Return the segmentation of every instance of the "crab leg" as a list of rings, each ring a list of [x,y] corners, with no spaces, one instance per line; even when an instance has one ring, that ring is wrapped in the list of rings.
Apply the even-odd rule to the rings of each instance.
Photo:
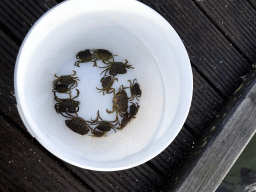
[[[98,121],[99,115],[99,110],[98,110],[96,119],[91,121],[95,122]]]
[[[80,93],[81,92],[77,89],[76,88],[77,92],[77,96],[73,97],[72,100],[78,97]],[[70,97],[70,99],[71,99],[71,98]]]
[[[80,67],[79,63],[81,63],[81,61],[76,61],[74,65],[78,67]]]
[[[106,68],[110,67],[110,64],[106,64],[109,66],[103,67],[98,67],[101,68]]]
[[[71,70],[75,73],[73,74],[71,74],[71,76],[75,76],[76,75],[76,71],[75,70]]]
[[[101,72],[101,75],[104,71],[105,73],[105,75],[103,76],[106,76],[106,74],[110,69],[112,67],[108,67],[108,68]],[[107,72],[105,72],[105,71],[106,71]]]
[[[114,112],[114,110],[112,111],[108,111],[110,110],[106,109],[106,112],[109,113],[109,114]]]
[[[64,115],[63,112],[60,112],[61,115],[68,118],[74,117],[76,117],[72,115],[67,112],[64,112],[68,115]]]
[[[115,95],[115,89],[114,88],[112,88],[106,92],[108,94],[113,93]],[[112,91],[111,90],[112,90]],[[111,92],[110,92],[111,91]]]
[[[56,92],[54,92],[54,100],[58,102],[62,101],[56,96]]]

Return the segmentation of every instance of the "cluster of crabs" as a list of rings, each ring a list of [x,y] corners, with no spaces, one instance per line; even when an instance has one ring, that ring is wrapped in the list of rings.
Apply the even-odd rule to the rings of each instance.
[[[132,65],[129,65],[127,60],[125,60],[125,63],[119,62],[114,62],[114,55],[107,50],[103,49],[95,49],[91,50],[87,49],[87,50],[79,52],[76,56],[77,60],[74,65],[80,67],[79,63],[84,63],[93,62],[95,67],[97,67],[96,60],[100,60],[107,66],[98,68],[104,68],[101,74],[105,72],[104,76],[101,79],[102,89],[96,88],[99,92],[103,92],[103,95],[108,94],[113,94],[113,100],[112,111],[106,110],[108,114],[116,112],[116,119],[112,121],[106,121],[101,118],[98,110],[96,119],[88,121],[78,116],[79,106],[80,102],[75,100],[79,95],[80,93],[78,89],[76,89],[77,95],[73,98],[70,91],[78,86],[79,77],[76,77],[76,71],[73,71],[73,74],[67,75],[58,76],[55,74],[56,79],[53,82],[53,87],[54,99],[57,103],[55,104],[55,108],[56,112],[69,119],[64,121],[68,128],[77,133],[83,135],[87,134],[91,131],[91,136],[96,137],[100,137],[105,136],[112,128],[116,133],[116,129],[121,130],[130,122],[132,118],[135,118],[140,106],[132,102],[132,100],[137,99],[139,102],[139,97],[141,97],[141,90],[139,85],[136,81],[136,79],[127,81],[130,82],[130,87],[120,86],[117,92],[112,87],[115,81],[118,81],[118,79],[114,77],[118,74],[123,74],[127,73],[127,69],[133,69]],[[69,98],[63,99],[59,98],[55,93],[64,93],[69,95]],[[129,88],[131,93],[131,97],[128,96],[125,90]],[[118,116],[122,118],[120,123]],[[127,106],[130,101],[130,107]],[[97,125],[93,128],[90,126]],[[110,74],[107,76],[107,72]]]

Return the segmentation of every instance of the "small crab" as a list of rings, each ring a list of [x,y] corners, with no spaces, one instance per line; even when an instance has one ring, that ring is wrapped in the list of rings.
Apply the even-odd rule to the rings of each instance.
[[[101,79],[102,87],[104,88],[100,89],[96,87],[96,89],[101,90],[98,92],[103,92],[103,95],[105,95],[105,93],[109,94],[116,91],[115,90],[114,88],[111,88],[114,83],[115,80],[119,81],[118,80],[117,78],[113,78],[112,76],[106,76],[108,77],[104,77]]]
[[[108,111],[110,110],[106,109],[107,113],[111,113],[116,112],[116,117],[118,117],[118,113],[122,118],[124,116],[127,111],[128,105],[128,99],[127,94],[124,89],[123,85],[119,87],[118,93],[114,94],[112,110],[114,111]]]
[[[129,114],[130,118],[137,118],[135,117],[140,107],[137,102],[136,104],[133,103],[130,107],[130,109]]]
[[[93,56],[90,51],[89,49],[88,49],[84,51],[80,51],[76,56],[77,59],[79,59],[79,61],[76,61],[74,65],[78,67],[80,67],[79,63],[80,64],[81,63],[92,62],[93,58]],[[97,66],[95,61],[95,64],[92,66]]]
[[[53,90],[51,91],[61,93],[66,93],[70,95],[71,93],[71,92],[68,85],[58,84],[54,84]]]
[[[92,129],[88,124],[89,121],[85,121],[83,118],[76,116],[69,116],[70,120],[65,120],[65,122],[67,126],[68,127],[73,131],[79,134],[84,135],[86,134]]]
[[[130,122],[131,119],[128,113],[126,113],[122,119],[121,121],[121,125],[119,122],[120,127],[115,128],[121,130]]]
[[[116,56],[118,55],[113,55],[112,53],[107,50],[103,49],[94,49],[92,50],[93,52],[94,62],[94,66],[97,66],[96,61],[98,60],[102,60],[105,64],[105,61],[107,61],[111,59],[115,56]]]
[[[137,79],[134,79],[132,83],[129,79],[128,82],[129,80],[130,84],[131,97],[129,97],[129,100],[133,100],[135,97],[138,101],[139,100],[138,97],[141,97],[142,92],[138,83],[136,82],[135,84],[135,81],[137,81]]]
[[[78,78],[80,77],[72,77],[76,75],[76,71],[73,70],[74,74],[69,75],[65,75],[58,77],[55,73],[55,77],[58,78],[53,81],[53,85],[55,86],[59,84],[66,86],[69,86],[69,89],[72,89],[78,86],[77,80],[78,82],[79,80]]]
[[[127,69],[131,68],[135,69],[131,66],[133,65],[129,65],[127,64],[128,62],[129,61],[125,60],[126,61],[125,63],[119,62],[114,62],[114,58],[113,57],[113,62],[107,62],[109,63],[104,62],[108,65],[105,67],[99,67],[102,68],[106,68],[101,74],[105,72],[105,76],[106,74],[109,70],[109,74],[113,76],[117,75],[118,74],[123,74],[127,73],[126,67]]]
[[[56,96],[56,92],[54,92],[54,100],[58,102],[55,104],[55,108],[56,112],[61,114],[62,116],[66,117],[68,117],[63,114],[64,113],[65,113],[70,116],[70,113],[75,113],[79,111],[79,106],[80,102],[79,101],[75,101],[73,100],[79,96],[79,90],[77,89],[76,88],[77,92],[77,96],[76,96],[72,98],[71,99],[71,94],[69,99],[61,99]]]
[[[112,129],[114,129],[115,133],[116,132],[115,127],[117,125],[113,125],[113,123],[118,121],[118,119],[117,119],[114,121],[105,121],[100,117],[99,110],[98,110],[96,119],[91,121],[91,125],[99,125],[95,127],[92,132],[95,136],[99,137],[99,135],[103,136],[105,132],[106,133],[108,132]],[[102,121],[98,121],[99,118]],[[100,133],[101,132],[103,133]]]

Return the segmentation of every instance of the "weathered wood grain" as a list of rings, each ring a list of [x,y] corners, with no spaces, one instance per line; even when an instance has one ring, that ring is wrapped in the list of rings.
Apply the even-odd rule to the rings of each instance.
[[[254,0],[248,0],[248,1],[255,10],[256,8],[256,1]]]
[[[219,118],[212,125],[195,147],[195,150],[191,151],[190,161],[188,161],[186,165],[179,175],[171,181],[164,191],[181,191],[179,192],[188,191],[200,191],[211,192],[215,190],[221,182],[227,173],[241,153],[256,131],[256,120],[255,122],[256,114],[256,70],[254,70],[240,86],[225,107],[225,110],[219,114]],[[178,183],[172,188],[172,185],[176,182]],[[185,174],[180,174],[183,170]]]
[[[186,123],[197,135],[201,135],[214,119],[216,115],[217,112],[220,111],[226,102],[226,100],[217,93],[198,73],[195,69],[196,68],[192,67],[193,75],[193,92],[192,103],[190,109],[190,110]]]
[[[157,169],[161,171],[161,173],[164,177],[169,176],[181,165],[183,161],[185,161],[187,155],[192,148],[196,141],[196,139],[188,132],[186,128],[183,127],[179,134],[171,144],[160,154],[148,162],[153,166],[157,168]]]
[[[247,58],[254,64],[256,60],[256,54],[255,56],[256,48],[256,31],[255,27],[256,19],[256,10],[246,1],[233,1],[225,0],[223,1],[194,1],[203,11],[210,19],[210,20],[214,22],[217,27],[234,46]]]

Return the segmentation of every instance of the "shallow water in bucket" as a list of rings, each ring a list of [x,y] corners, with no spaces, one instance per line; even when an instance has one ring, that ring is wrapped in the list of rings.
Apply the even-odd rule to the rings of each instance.
[[[100,116],[103,120],[110,121],[114,121],[116,117],[116,113],[108,114],[105,109],[112,111],[113,97],[113,93],[103,95],[103,92],[99,92],[96,88],[103,89],[100,80],[104,76],[105,72],[101,74],[104,70],[104,68],[98,68],[107,66],[101,61],[97,61],[98,67],[93,67],[94,62],[80,63],[80,67],[73,66],[76,60],[75,55],[72,59],[63,64],[62,68],[57,74],[57,76],[73,74],[73,70],[76,71],[75,77],[79,77],[78,85],[79,86],[72,90],[72,97],[75,97],[77,94],[76,88],[81,92],[78,98],[75,98],[75,101],[80,101],[78,116],[90,121],[92,119],[94,120],[97,116],[97,112],[99,109]],[[112,87],[115,89],[115,93],[117,93],[120,86],[130,87],[130,82],[127,81],[131,79],[132,83],[135,78],[139,84],[139,78],[135,73],[135,69],[127,69],[127,74],[119,74],[114,77],[118,79],[118,81],[115,81]],[[121,62],[125,63],[125,59],[120,56],[115,56],[114,59],[115,62]],[[56,93],[59,98],[69,98],[69,94],[60,94]],[[132,96],[131,95],[130,88],[124,90],[127,92],[128,97]],[[132,101],[139,104],[139,100],[135,99],[128,103],[130,107]],[[112,129],[107,135],[113,134],[116,132]],[[62,117],[63,121],[64,121],[68,118]],[[89,133],[85,136],[91,135],[93,134]],[[128,64],[132,64],[128,60]],[[119,117],[120,123],[122,119]],[[92,126],[93,129],[96,126]],[[106,74],[108,77],[109,73]],[[119,53],[114,53],[115,55]],[[68,128],[67,126],[63,128]],[[121,131],[120,129],[116,131]]]

